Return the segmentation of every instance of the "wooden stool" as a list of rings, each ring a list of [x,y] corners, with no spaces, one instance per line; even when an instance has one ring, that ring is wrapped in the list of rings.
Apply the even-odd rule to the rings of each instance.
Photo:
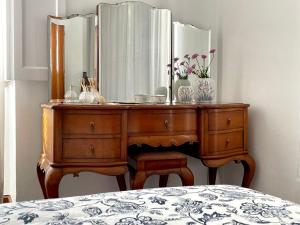
[[[7,195],[4,195],[3,198],[3,203],[11,203],[12,201],[12,200],[11,196]]]
[[[181,179],[183,186],[190,186],[194,184],[194,177],[191,171],[187,166],[187,159],[185,155],[179,152],[146,152],[140,153],[129,154],[129,166],[131,185],[131,189],[142,189],[147,178],[152,175],[160,175],[159,187],[167,187],[168,178],[169,174],[174,173],[179,175]]]

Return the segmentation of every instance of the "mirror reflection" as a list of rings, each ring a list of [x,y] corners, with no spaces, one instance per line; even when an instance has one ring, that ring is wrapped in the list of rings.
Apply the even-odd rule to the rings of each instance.
[[[166,9],[158,9],[141,2],[126,2],[118,4],[101,4],[97,7],[99,23],[99,88],[100,92],[108,101],[115,102],[143,102],[147,101],[158,102],[162,102],[166,101],[170,84],[170,76],[168,76],[168,69],[166,65],[171,62],[171,11]]]
[[[48,22],[49,20],[50,56],[50,86],[51,94],[50,92],[51,99],[63,99],[65,94],[70,88],[77,93],[78,97],[81,90],[81,80],[83,76],[96,79],[97,77],[97,36],[96,28],[97,22],[96,15],[90,14],[92,15],[75,15],[65,18],[49,17]]]
[[[189,60],[186,58],[192,58],[196,54],[206,54],[208,63],[210,60],[210,56],[209,52],[211,47],[211,31],[209,30],[201,29],[189,24],[183,24],[179,22],[173,22],[173,55],[176,62],[174,62],[174,67],[178,67],[182,62],[186,62]],[[174,71],[174,79],[173,92],[175,97],[175,101],[179,101],[178,90],[180,86],[192,86],[194,90],[198,88],[194,87],[197,85],[198,77],[194,74],[187,75],[188,71],[182,72],[181,78],[177,75],[177,71]],[[191,59],[191,64],[196,64],[198,61]],[[184,76],[184,75],[186,75],[186,80]],[[188,89],[185,91],[189,91]]]
[[[87,91],[98,89],[107,102],[163,103],[172,99],[182,102],[190,102],[195,100],[194,94],[197,89],[196,84],[199,80],[195,74],[191,74],[185,79],[178,79],[177,73],[172,64],[172,59],[178,58],[177,64],[184,63],[186,54],[190,57],[194,54],[207,54],[206,62],[210,62],[210,56],[211,34],[210,30],[201,29],[188,24],[183,24],[179,22],[171,22],[171,11],[167,9],[159,9],[141,2],[134,1],[115,4],[106,4],[102,3],[97,6],[97,15],[73,15],[65,18],[49,17],[50,76],[50,93],[51,99],[67,99],[73,102],[80,101],[79,95],[83,90],[82,83],[86,83]],[[178,89],[183,86],[192,86],[192,88],[182,88],[182,92],[189,98],[179,99]],[[186,76],[187,70],[181,73]],[[174,81],[170,82],[173,76]]]

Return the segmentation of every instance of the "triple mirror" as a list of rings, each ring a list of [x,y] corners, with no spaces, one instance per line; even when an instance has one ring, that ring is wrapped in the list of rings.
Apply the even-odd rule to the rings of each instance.
[[[67,90],[71,88],[79,95],[82,90],[81,85],[82,76],[94,81],[101,95],[105,97],[107,102],[133,102],[172,102],[174,89],[173,73],[172,68],[167,66],[173,62],[172,58],[182,58],[187,54],[191,54],[210,51],[210,31],[197,28],[191,25],[186,25],[179,22],[172,22],[171,10],[165,9],[158,9],[142,2],[126,2],[117,4],[106,4],[102,3],[97,6],[97,15],[73,15],[65,18],[49,17],[50,73],[50,93],[51,99],[63,99]],[[189,76],[190,81],[193,82],[193,76]]]

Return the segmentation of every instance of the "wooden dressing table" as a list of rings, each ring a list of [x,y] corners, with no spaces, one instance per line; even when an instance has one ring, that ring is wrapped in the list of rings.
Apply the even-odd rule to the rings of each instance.
[[[41,156],[37,166],[37,171],[41,187],[45,198],[53,198],[58,197],[59,184],[62,177],[67,174],[77,174],[84,171],[88,171],[117,177],[119,184],[124,182],[123,174],[127,173],[127,152],[128,146],[146,144],[154,147],[163,146],[178,146],[188,142],[199,142],[199,149],[195,149],[194,155],[201,160],[203,164],[209,168],[209,181],[211,185],[215,183],[217,169],[231,161],[243,162],[244,174],[242,186],[249,187],[255,171],[255,162],[249,154],[247,148],[247,114],[248,104],[118,104],[90,105],[55,103],[42,105],[43,111],[42,125],[43,145]],[[127,189],[123,185],[122,190]]]

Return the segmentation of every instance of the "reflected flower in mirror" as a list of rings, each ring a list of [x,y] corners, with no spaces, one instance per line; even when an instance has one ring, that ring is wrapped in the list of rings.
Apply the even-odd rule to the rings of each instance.
[[[174,58],[174,64],[172,77],[177,76],[178,79],[183,80],[187,80],[189,75],[191,75],[196,67],[196,65],[191,65],[191,58],[187,53],[183,58],[181,61],[180,58]],[[168,64],[169,69],[168,74],[172,73],[170,71],[172,67],[172,64]]]

